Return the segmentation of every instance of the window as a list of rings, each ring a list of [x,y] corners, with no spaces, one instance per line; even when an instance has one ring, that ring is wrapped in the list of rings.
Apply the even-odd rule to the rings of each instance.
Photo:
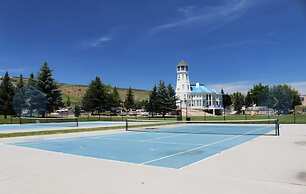
[[[185,67],[183,66],[182,65],[181,70],[184,71]]]

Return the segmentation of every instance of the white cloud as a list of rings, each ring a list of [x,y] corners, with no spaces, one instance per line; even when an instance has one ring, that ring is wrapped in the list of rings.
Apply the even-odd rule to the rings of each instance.
[[[99,38],[90,42],[89,45],[89,46],[94,47],[98,47],[103,46],[107,43],[113,39],[109,36],[103,36]]]
[[[209,87],[216,88],[214,89],[219,90],[224,89],[224,90],[226,93],[241,92],[245,94],[246,94],[249,89],[253,87],[253,85],[254,85],[260,82],[244,81],[239,81],[235,82],[221,83],[214,84],[210,84]],[[292,82],[284,83],[298,90],[300,94],[305,95],[306,95],[306,81],[301,81],[297,82]],[[265,83],[263,81],[263,84],[274,85],[274,83],[273,84]],[[284,84],[282,83],[275,83],[276,84]]]
[[[223,5],[213,6],[207,6],[199,8],[192,6],[182,7],[177,10],[182,16],[171,22],[154,27],[151,29],[151,33],[156,33],[165,30],[178,27],[192,24],[196,23],[200,24],[204,26],[209,26],[212,30],[219,26],[221,26],[228,22],[232,21],[242,16],[245,11],[249,8],[251,4],[249,0],[226,0]]]

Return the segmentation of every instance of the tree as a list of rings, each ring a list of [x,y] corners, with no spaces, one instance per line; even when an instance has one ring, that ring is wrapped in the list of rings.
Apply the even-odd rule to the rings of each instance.
[[[224,93],[224,92],[223,88],[221,91],[222,99],[222,104],[224,109],[228,108],[231,104],[232,106],[232,101],[230,95]]]
[[[164,82],[160,80],[157,92],[157,101],[158,113],[162,114],[162,115],[164,118],[169,109],[168,108],[168,92]]]
[[[35,74],[31,73],[29,78],[27,82],[27,85],[30,86],[36,87],[37,85],[37,80],[35,80],[34,75]]]
[[[176,104],[176,102],[177,100],[175,91],[171,84],[170,83],[167,87],[167,91],[168,97],[167,101],[169,112],[175,111],[177,107]]]
[[[14,113],[13,107],[12,104],[13,98],[15,91],[15,89],[12,83],[11,82],[8,72],[6,72],[4,76],[0,85],[0,113],[4,115],[5,118],[7,118],[7,115],[13,115]]]
[[[96,112],[100,113],[104,110],[106,109],[107,105],[108,98],[107,89],[99,77],[96,77],[95,80],[91,81],[91,82],[82,100],[83,109],[92,113]]]
[[[145,106],[146,111],[150,112],[153,118],[155,112],[156,113],[158,110],[158,99],[157,88],[155,84],[154,86],[151,93],[150,94],[148,103],[146,107]]]
[[[71,103],[70,96],[67,96],[66,106],[69,107],[71,106]]]
[[[245,103],[246,107],[249,107],[253,105],[254,103],[254,101],[250,91],[249,91],[246,96],[245,99]]]
[[[111,92],[110,97],[111,107],[115,108],[120,107],[121,103],[121,99],[119,93],[116,86],[115,88],[114,86],[112,93]]]
[[[238,112],[236,113],[241,113],[242,108],[244,104],[244,98],[243,94],[239,92],[236,92],[232,94],[231,99],[233,103],[234,110]]]
[[[20,88],[24,87],[23,75],[21,74],[18,80],[16,86],[18,87],[16,88]]]
[[[58,86],[53,78],[52,71],[49,67],[46,61],[42,66],[40,70],[37,82],[37,86],[39,90],[46,94],[48,101],[48,111],[49,113],[63,106],[62,97],[61,91],[58,88]]]
[[[126,109],[129,110],[130,110],[135,107],[135,103],[133,91],[132,90],[130,86],[127,92],[124,104]]]
[[[22,114],[24,114],[32,117],[34,113],[35,114],[40,115],[45,115],[46,110],[47,112],[47,107],[48,103],[47,96],[39,90],[32,86],[24,86],[26,87],[19,88],[16,93],[13,99],[13,106],[15,111],[18,116],[22,116]]]
[[[272,87],[270,91],[271,95],[274,100],[272,107],[276,109],[278,112],[287,114],[290,110],[294,109],[295,106],[301,104],[301,102],[298,91],[285,84],[283,85],[277,85]]]
[[[138,109],[146,109],[148,102],[148,100],[144,99],[145,100],[137,101],[135,103],[135,108]]]
[[[79,105],[75,105],[74,110],[74,115],[75,117],[79,117],[81,113],[81,110]]]
[[[164,81],[160,81],[157,91],[156,106],[158,114],[159,113],[163,115],[161,116],[165,117],[166,114],[175,110],[176,110],[176,99],[175,92],[172,86],[170,85],[169,84],[166,88]]]
[[[248,93],[246,98],[247,100],[247,105],[251,106],[249,105],[255,104],[258,106],[268,106],[270,101],[269,85],[264,85],[260,83],[258,84],[253,86],[253,87]]]

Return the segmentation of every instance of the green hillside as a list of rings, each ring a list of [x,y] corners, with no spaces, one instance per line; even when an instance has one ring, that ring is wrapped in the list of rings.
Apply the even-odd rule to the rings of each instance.
[[[60,84],[60,87],[59,87],[63,94],[63,99],[65,103],[69,95],[71,101],[73,104],[80,103],[80,102],[86,91],[87,87],[88,86],[82,85],[76,85],[64,84]],[[136,101],[140,101],[148,98],[150,93],[150,91],[138,89],[133,89],[134,94],[135,98]],[[118,91],[120,96],[123,101],[124,99],[128,89],[124,88],[118,88]]]
[[[88,86],[86,85],[76,85],[64,83],[60,83],[62,84],[59,84],[59,88],[62,92],[63,96],[63,101],[66,102],[69,95],[71,103],[74,104],[78,104],[80,103],[82,98],[85,93]],[[148,99],[150,92],[151,91],[138,89],[133,89],[134,94],[136,102],[137,101],[142,101],[140,100]],[[124,88],[118,88],[118,91],[120,96],[123,101],[124,99],[128,89]],[[19,78],[15,77],[13,77],[11,78],[13,83],[16,84]],[[24,82],[26,83],[27,82],[27,78],[24,78]],[[0,80],[2,79],[0,76]]]

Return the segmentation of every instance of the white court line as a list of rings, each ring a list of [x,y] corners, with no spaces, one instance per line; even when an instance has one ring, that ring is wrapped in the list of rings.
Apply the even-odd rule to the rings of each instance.
[[[158,161],[175,156],[183,154],[190,152],[206,147],[214,145],[231,140],[245,135],[251,132],[254,132],[262,129],[266,129],[264,128],[258,128],[258,129],[251,131],[248,132],[240,135],[234,136],[230,138],[226,138],[219,141],[213,142],[215,143],[208,144],[204,144],[200,146],[193,148],[180,152],[159,158],[151,160],[141,163],[143,165],[148,164],[153,162]]]
[[[145,143],[165,144],[172,145],[184,145],[197,146],[202,145],[204,144],[199,144],[183,143],[175,143],[169,142],[155,141],[151,141],[135,140],[125,140],[113,138],[104,138],[102,139],[114,141],[129,142]]]
[[[155,141],[153,140],[157,140],[167,138],[181,136],[186,135],[188,134],[174,134],[176,135],[171,135],[155,138],[151,138],[144,140],[124,140],[119,138],[105,137],[106,138],[102,137],[101,139],[103,140],[103,139],[107,140],[127,142],[131,142],[148,143],[154,143],[161,144],[178,145],[192,145],[196,146],[201,145],[203,144],[199,144],[183,143],[175,143],[169,142]]]

